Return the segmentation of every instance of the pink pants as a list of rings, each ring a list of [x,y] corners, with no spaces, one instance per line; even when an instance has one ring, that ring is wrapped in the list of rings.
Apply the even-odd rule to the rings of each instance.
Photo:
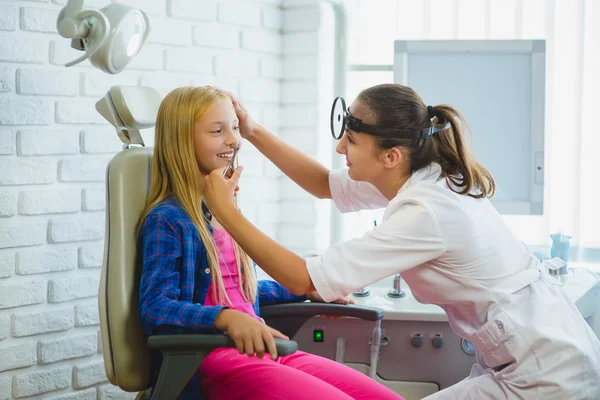
[[[220,399],[234,400],[239,399],[251,400],[256,399],[265,400],[274,399],[297,400],[313,400],[317,399],[338,400],[360,399],[365,400],[403,400],[400,396],[361,373],[331,360],[299,351],[291,355],[272,360],[267,353],[262,359],[241,354],[233,347],[214,350],[203,362],[198,372],[202,378],[203,393],[207,400]]]

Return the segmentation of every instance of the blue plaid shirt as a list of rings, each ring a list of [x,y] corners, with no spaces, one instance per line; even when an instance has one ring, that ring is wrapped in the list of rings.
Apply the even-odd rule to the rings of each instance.
[[[143,265],[140,285],[139,314],[141,325],[146,334],[220,333],[214,327],[215,317],[225,306],[204,306],[210,283],[210,272],[205,248],[192,221],[181,205],[175,199],[168,199],[160,203],[149,212],[141,228],[139,245]],[[259,306],[304,301],[307,296],[296,296],[275,281],[261,280],[258,283],[257,297],[254,303],[254,311],[259,315]],[[201,399],[201,385],[199,374],[195,373],[178,397],[178,400]],[[152,358],[152,385],[156,381],[162,360],[160,351],[154,351]],[[213,232],[212,226],[208,223],[209,231]]]

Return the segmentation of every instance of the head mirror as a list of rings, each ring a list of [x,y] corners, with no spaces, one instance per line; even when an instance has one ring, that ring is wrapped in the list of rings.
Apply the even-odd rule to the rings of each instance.
[[[347,116],[348,115],[345,102],[342,97],[337,97],[334,101],[332,106],[330,123],[331,131],[333,138],[337,140],[341,139],[344,133],[346,124]]]

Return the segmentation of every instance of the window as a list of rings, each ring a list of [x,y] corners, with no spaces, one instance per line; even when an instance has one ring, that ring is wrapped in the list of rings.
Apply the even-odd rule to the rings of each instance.
[[[362,89],[379,83],[393,82],[393,44],[396,39],[547,39],[546,78],[546,174],[544,178],[544,212],[542,216],[519,215],[503,217],[516,234],[536,251],[542,249],[549,255],[550,233],[561,231],[573,236],[571,259],[586,262],[600,262],[600,183],[597,177],[597,151],[600,141],[594,126],[595,93],[600,92],[600,70],[594,67],[600,64],[600,36],[593,32],[593,21],[600,17],[600,9],[591,8],[592,0],[581,0],[566,2],[547,2],[543,0],[431,0],[425,1],[403,0],[346,0],[349,27],[348,50],[347,103],[351,102]],[[341,239],[360,236],[373,226],[373,219],[380,220],[382,211],[345,214],[341,219]]]

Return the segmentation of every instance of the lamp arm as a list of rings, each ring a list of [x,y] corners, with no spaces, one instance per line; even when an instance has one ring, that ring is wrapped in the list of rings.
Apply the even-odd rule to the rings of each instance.
[[[86,20],[90,17],[95,17],[100,25],[102,37],[95,40],[89,48],[86,48],[85,54],[78,58],[64,65],[67,67],[77,64],[85,60],[100,48],[108,37],[110,27],[110,23],[105,15],[95,10],[86,10],[81,12],[77,15],[77,19],[82,21],[80,22],[86,26],[86,31],[89,30],[89,22]]]
[[[87,27],[77,19],[78,14],[83,11],[84,0],[69,0],[66,6],[62,8],[57,19],[57,30],[62,37],[69,38],[84,38],[87,32]]]
[[[151,25],[150,20],[148,16],[145,12],[140,9],[139,11],[141,12],[146,24],[147,29],[146,30],[140,44],[140,49],[146,41],[150,34],[151,30]]]

